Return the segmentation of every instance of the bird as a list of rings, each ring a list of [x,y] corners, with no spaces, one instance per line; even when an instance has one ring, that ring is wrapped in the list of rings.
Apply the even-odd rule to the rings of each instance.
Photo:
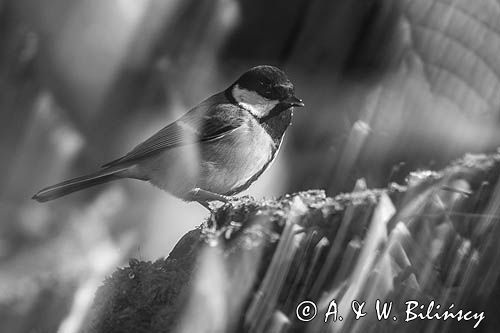
[[[277,155],[285,133],[291,123],[294,107],[304,107],[303,101],[295,96],[294,86],[283,70],[274,66],[261,65],[249,69],[226,89],[209,97],[191,109],[175,121],[167,125],[123,156],[103,165],[98,171],[62,182],[42,189],[34,195],[33,199],[39,202],[46,202],[86,188],[124,178],[136,179],[146,181],[167,192],[188,202],[195,201],[210,210],[210,202],[215,201],[227,202],[234,195],[248,188],[266,170]]]

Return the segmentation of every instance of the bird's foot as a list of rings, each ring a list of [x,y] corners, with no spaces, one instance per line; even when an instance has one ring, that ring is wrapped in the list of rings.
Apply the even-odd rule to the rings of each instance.
[[[203,202],[211,201],[215,201],[228,202],[230,197],[226,196],[216,193],[201,189],[202,188],[195,188],[189,192],[189,197],[194,201],[199,201],[197,202],[205,201]]]
[[[227,203],[234,200],[234,197],[228,196],[223,195],[198,188],[195,188],[189,192],[189,198],[191,201],[195,201],[199,203],[208,210],[213,213],[217,206],[214,201],[222,202],[223,203]]]

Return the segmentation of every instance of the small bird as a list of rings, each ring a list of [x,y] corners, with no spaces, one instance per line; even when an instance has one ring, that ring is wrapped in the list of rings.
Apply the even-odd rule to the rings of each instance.
[[[231,196],[248,188],[265,170],[276,156],[286,130],[291,123],[293,107],[304,107],[304,102],[295,96],[294,87],[283,71],[273,66],[261,65],[250,69],[225,90],[208,98],[134,148],[127,154],[102,166],[99,171],[69,180],[44,188],[32,197],[39,202],[46,202],[92,186],[123,178],[130,178],[146,181],[186,201],[196,201],[210,210],[209,201],[228,201]]]

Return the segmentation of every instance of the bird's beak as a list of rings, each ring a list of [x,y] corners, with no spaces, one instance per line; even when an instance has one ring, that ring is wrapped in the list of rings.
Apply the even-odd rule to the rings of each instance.
[[[290,106],[300,107],[304,107],[305,105],[302,100],[294,96],[291,96],[281,102],[281,103],[286,104],[287,104]]]

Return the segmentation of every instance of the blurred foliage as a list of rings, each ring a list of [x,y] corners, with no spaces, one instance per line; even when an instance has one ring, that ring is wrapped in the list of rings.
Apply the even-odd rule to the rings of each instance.
[[[143,184],[124,182],[78,194],[47,205],[39,205],[28,199],[41,186],[89,171],[99,165],[117,157],[210,94],[222,89],[252,65],[267,63],[283,67],[295,84],[297,93],[306,102],[306,109],[297,111],[278,160],[248,192],[259,197],[313,188],[322,188],[332,195],[352,189],[357,178],[366,177],[369,186],[384,186],[390,181],[403,181],[409,170],[440,166],[468,151],[487,151],[498,145],[499,80],[500,12],[497,0],[400,0],[334,1],[280,0],[276,1],[224,0],[109,0],[48,0],[36,2],[25,0],[0,0],[0,151],[3,157],[0,166],[0,271],[0,282],[22,289],[23,283],[14,278],[22,274],[36,278],[46,271],[63,272],[75,260],[73,251],[65,262],[50,252],[62,253],[58,247],[70,242],[84,254],[96,243],[108,244],[109,265],[117,265],[130,256],[158,257],[166,253],[183,233],[200,222],[205,213],[201,208],[183,203]],[[112,269],[95,268],[90,255],[67,280],[67,300],[77,300],[74,293]],[[11,302],[37,302],[37,296],[21,296]],[[96,233],[95,243],[74,235],[89,235],[87,229]],[[31,255],[44,265],[23,266]],[[14,310],[20,318],[29,312],[20,306]],[[67,332],[72,332],[69,324],[60,326]],[[57,244],[45,252],[46,244]]]

